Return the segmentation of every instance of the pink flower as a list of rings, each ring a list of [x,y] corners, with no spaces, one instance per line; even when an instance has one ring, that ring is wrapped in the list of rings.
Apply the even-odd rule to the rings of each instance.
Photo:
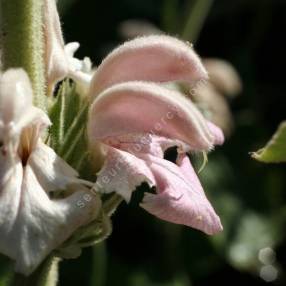
[[[10,69],[0,75],[0,234],[0,252],[15,261],[15,271],[29,276],[54,249],[59,248],[78,228],[88,224],[95,218],[100,207],[98,199],[94,199],[84,208],[80,208],[78,204],[83,196],[89,195],[89,190],[80,183],[77,172],[55,153],[50,147],[43,143],[41,135],[51,123],[47,115],[42,110],[32,105],[32,88],[28,77],[25,71],[21,69]]]
[[[132,192],[143,182],[148,182],[151,187],[156,187],[156,194],[146,193],[142,201],[141,206],[150,213],[160,218],[174,223],[183,224],[203,231],[208,234],[213,234],[223,230],[220,220],[205,195],[203,189],[187,155],[186,152],[208,151],[212,149],[215,144],[222,144],[224,139],[223,135],[220,129],[210,122],[206,121],[195,105],[178,91],[167,88],[164,83],[175,81],[187,81],[192,87],[198,81],[207,79],[207,73],[200,60],[190,45],[168,36],[149,36],[135,39],[124,44],[109,54],[98,68],[92,80],[89,94],[93,101],[89,114],[88,133],[91,153],[100,150],[104,157],[104,164],[98,174],[96,188],[104,193],[116,192],[129,202]],[[177,146],[178,156],[175,163],[164,159],[164,151],[173,146]]]

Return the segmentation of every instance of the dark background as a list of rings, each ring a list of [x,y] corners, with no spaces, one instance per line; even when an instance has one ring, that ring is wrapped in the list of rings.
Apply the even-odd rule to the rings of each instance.
[[[195,48],[202,57],[218,57],[229,61],[236,67],[243,81],[243,92],[236,98],[230,102],[236,125],[235,131],[224,146],[209,156],[209,163],[200,176],[206,191],[221,217],[225,231],[212,239],[190,228],[170,224],[157,220],[138,207],[138,202],[142,194],[139,189],[130,205],[122,204],[113,218],[113,234],[105,243],[85,250],[79,259],[66,261],[61,264],[60,285],[81,285],[168,286],[209,285],[215,283],[222,285],[286,285],[285,273],[286,261],[285,221],[286,175],[285,165],[262,164],[251,159],[249,152],[257,150],[265,144],[276,129],[280,121],[286,118],[285,75],[286,0],[218,0],[214,2],[198,40],[195,44]],[[122,41],[118,33],[118,25],[123,21],[129,19],[143,19],[149,21],[165,31],[179,36],[189,13],[189,6],[192,1],[134,0],[77,0],[69,1],[59,0],[66,42],[77,41],[82,44],[77,57],[89,56],[96,66],[108,52]],[[258,258],[259,250],[270,246],[276,253],[276,260],[271,264],[278,272],[278,278],[268,284],[259,276],[263,264]],[[173,22],[164,13],[166,5],[171,3],[176,7],[177,20]]]

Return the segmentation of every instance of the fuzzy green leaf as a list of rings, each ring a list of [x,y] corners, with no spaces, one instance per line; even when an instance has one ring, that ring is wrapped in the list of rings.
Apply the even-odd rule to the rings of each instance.
[[[252,153],[252,157],[259,161],[267,163],[275,163],[286,162],[286,120],[279,125],[278,129],[271,139],[264,148],[261,149],[254,153]]]
[[[56,153],[68,162],[72,166],[79,171],[83,169],[88,170],[90,166],[86,167],[88,154],[87,148],[86,127],[88,112],[88,103],[87,99],[78,94],[76,91],[75,85],[66,80],[62,84],[56,97],[55,101],[52,106],[49,113],[52,123],[50,131],[49,145],[54,149]],[[85,172],[86,174],[91,172]]]

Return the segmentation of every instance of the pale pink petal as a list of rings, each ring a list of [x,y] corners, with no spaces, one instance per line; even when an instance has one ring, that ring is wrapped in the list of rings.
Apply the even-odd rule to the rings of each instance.
[[[83,95],[88,93],[90,84],[92,77],[92,64],[89,58],[85,57],[82,61],[74,57],[74,53],[76,52],[80,45],[78,42],[72,42],[65,45],[65,51],[69,65],[69,72],[67,76],[74,80],[76,83],[76,90],[79,94]]]
[[[192,102],[177,92],[160,86],[155,84],[142,82],[130,82],[116,85],[104,91],[93,103],[90,110],[88,125],[88,134],[91,145],[97,141],[103,140],[108,137],[114,137],[130,133],[151,134],[179,140],[187,144],[194,150],[208,150],[212,148],[214,138],[210,131],[204,118]]]
[[[242,83],[239,75],[236,70],[232,64],[224,60],[216,58],[208,58],[203,61],[206,68],[209,73],[210,82],[214,85],[217,90],[222,93],[228,95],[232,97],[238,94],[242,89]]]
[[[7,147],[4,143],[0,148],[0,234],[0,252],[15,261],[15,270],[23,274],[28,275],[55,249],[61,245],[77,228],[90,222],[94,217],[99,207],[97,198],[90,194],[88,190],[80,185],[75,184],[71,185],[71,191],[76,190],[74,194],[63,199],[51,200],[46,193],[40,183],[48,187],[67,187],[67,182],[72,181],[73,177],[68,180],[68,176],[74,176],[75,172],[67,168],[63,162],[59,162],[53,169],[52,163],[58,163],[55,157],[50,150],[45,150],[43,157],[43,144],[40,142],[39,150],[35,149],[36,154],[32,153],[23,167],[22,159],[16,153],[7,151]],[[89,195],[88,202],[83,209],[79,203],[83,201]],[[42,168],[42,170],[36,169],[37,175],[34,172],[33,168]],[[38,158],[39,160],[35,166],[31,162],[37,161]],[[47,178],[44,177],[47,170]],[[34,157],[38,154],[39,158]],[[52,181],[48,184],[48,180]]]
[[[161,35],[153,36],[143,37],[132,40],[120,46],[107,56],[97,70],[91,83],[90,94],[92,98],[96,97],[100,92],[114,84],[129,81],[148,81],[157,82],[182,81],[193,83],[201,79],[207,79],[207,73],[198,56],[190,45],[172,37]]]
[[[28,77],[25,71],[21,69],[9,69],[0,76],[0,140],[7,150],[12,151],[15,153],[20,141],[25,137],[27,142],[26,132],[22,130],[29,128],[34,129],[29,134],[34,136],[28,138],[29,143],[27,144],[31,145],[31,141],[37,140],[42,130],[51,124],[48,117],[41,109],[37,108],[32,105],[32,88]],[[21,146],[26,142],[21,142]]]
[[[170,139],[154,135],[149,134],[126,134],[115,137],[108,137],[103,140],[103,144],[104,143],[113,147],[121,150],[126,151],[136,156],[139,156],[143,154],[147,154],[162,158],[164,157],[164,153],[168,148],[176,146],[179,148],[180,152],[185,152],[190,151],[188,146],[182,142],[178,140]]]
[[[209,83],[202,85],[198,86],[191,95],[197,105],[202,107],[210,116],[209,117],[213,123],[214,123],[222,129],[225,136],[229,137],[233,130],[234,126],[233,117],[230,108],[229,104],[225,97],[217,91],[213,85]]]
[[[208,234],[214,234],[222,230],[220,220],[206,197],[199,181],[187,156],[180,158],[178,166],[166,160],[150,156],[145,159],[150,162],[150,168],[155,176],[157,189],[157,194],[146,193],[141,206],[147,211],[161,219],[169,221],[173,223],[183,224],[200,230]]]
[[[136,187],[140,185],[144,182],[148,182],[151,187],[155,184],[155,181],[152,173],[144,161],[127,152],[115,149],[111,147],[105,146],[107,152],[105,162],[102,168],[98,174],[97,179],[95,186],[96,190],[101,192],[108,193],[115,192],[121,195],[127,202],[130,201],[131,196]]]
[[[10,69],[0,75],[0,121],[7,125],[12,122],[15,126],[20,121],[31,107],[32,105],[32,90],[30,82],[27,73],[22,69]]]
[[[14,224],[18,214],[18,210],[21,198],[21,187],[23,175],[21,160],[17,157],[11,158],[9,153],[6,152],[2,147],[0,150],[0,192],[0,233],[0,253],[1,253],[9,257],[16,257],[17,255],[15,247],[15,241],[11,240],[10,234],[13,230]]]
[[[222,145],[224,142],[224,136],[223,132],[220,127],[219,127],[213,123],[209,121],[207,123],[209,128],[211,132],[214,137],[214,145]]]
[[[76,182],[78,175],[78,173],[54,152],[51,148],[39,141],[36,147],[31,154],[29,158],[28,164],[33,170],[36,177],[40,184],[46,192],[63,190],[69,185]]]
[[[67,75],[69,71],[69,67],[68,60],[66,54],[64,50],[64,42],[62,34],[60,21],[56,5],[56,0],[44,0],[44,21],[43,25],[45,40],[45,48],[46,70],[47,80],[48,94],[51,94],[53,90],[56,83],[61,80]]]
[[[3,208],[14,210],[18,215],[15,217],[10,217],[0,218],[12,223],[10,229],[2,228],[8,224],[1,225],[0,250],[15,261],[15,271],[29,276],[51,251],[58,247],[79,227],[90,222],[94,217],[93,213],[98,211],[98,202],[96,197],[81,189],[72,195],[64,199],[51,200],[42,188],[36,178],[31,168],[26,165],[21,188],[18,192],[21,196],[21,200],[18,199],[17,205],[8,200],[3,201],[1,197],[1,216]],[[83,209],[77,204],[86,195],[91,196],[89,202]],[[9,189],[10,198],[15,200],[13,189]]]
[[[51,124],[47,116],[41,109],[37,108],[32,105],[32,98],[33,94],[31,84],[28,76],[26,72],[22,69],[9,69],[0,76],[0,127],[4,128],[4,124],[10,131],[10,135],[14,135],[12,131],[20,132],[22,128],[30,124],[36,125],[39,123],[40,125],[44,124],[46,128],[47,126]],[[0,129],[1,131],[0,135],[6,131]]]

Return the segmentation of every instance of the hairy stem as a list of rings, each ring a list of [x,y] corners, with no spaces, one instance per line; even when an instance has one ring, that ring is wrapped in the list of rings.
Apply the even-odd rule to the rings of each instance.
[[[97,286],[104,286],[106,281],[107,267],[107,253],[106,246],[104,241],[101,241],[103,242],[97,244],[92,247],[92,257],[93,261],[92,266],[92,272],[90,280],[90,285]]]
[[[5,70],[9,68],[16,67],[25,69],[31,80],[34,92],[34,104],[39,107],[46,110],[45,85],[44,51],[43,20],[43,0],[0,0],[1,38],[2,60],[2,69]]]
[[[57,285],[58,277],[58,265],[59,261],[58,259],[53,257],[54,256],[50,256],[40,265],[36,271],[29,276],[27,277],[23,275],[19,274],[16,273],[13,278],[10,284],[10,286],[53,286]]]

